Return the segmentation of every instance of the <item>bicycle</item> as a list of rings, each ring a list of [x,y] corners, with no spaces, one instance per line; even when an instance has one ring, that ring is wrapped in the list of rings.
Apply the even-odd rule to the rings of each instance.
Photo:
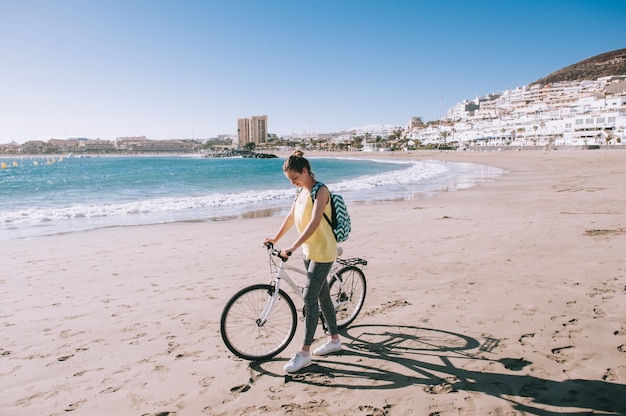
[[[280,257],[280,250],[274,249],[270,243],[266,245],[270,261],[270,271],[274,276],[271,284],[256,284],[243,288],[230,298],[223,310],[220,321],[221,336],[227,348],[235,355],[243,359],[254,361],[268,360],[283,351],[292,340],[295,334],[298,319],[294,302],[291,298],[281,287],[281,281],[285,281],[295,294],[303,300],[303,287],[296,285],[286,272],[292,271],[306,276],[306,271],[287,263],[288,258]],[[339,329],[345,328],[356,318],[364,303],[366,292],[366,281],[362,266],[367,266],[367,261],[360,258],[342,259],[338,257],[329,275],[329,286],[337,317],[337,325]],[[328,331],[320,311],[323,330]],[[307,313],[303,306],[303,316]],[[339,248],[339,256],[343,252]]]

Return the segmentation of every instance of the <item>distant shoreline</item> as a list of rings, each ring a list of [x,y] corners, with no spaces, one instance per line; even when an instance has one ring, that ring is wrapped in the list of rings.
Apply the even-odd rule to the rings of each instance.
[[[460,153],[509,152],[513,151],[518,152],[536,151],[603,150],[626,150],[626,145],[598,145],[598,147],[590,148],[578,146],[555,146],[547,150],[545,146],[476,146],[463,151],[459,150],[450,150],[424,149],[405,151],[333,151],[311,150],[304,150],[305,154],[326,155],[349,155],[353,156],[362,155],[393,155],[393,156],[432,153],[441,153],[445,154]],[[73,153],[73,157],[79,158],[82,157],[204,157],[205,153],[194,153],[190,152],[186,153],[173,152],[171,153]],[[68,154],[63,153],[41,154],[10,154],[4,153],[0,155],[0,159],[25,158],[69,158]],[[258,153],[274,154],[280,157],[287,157],[292,154],[294,150],[302,148],[295,148],[292,150],[272,150],[254,151]]]

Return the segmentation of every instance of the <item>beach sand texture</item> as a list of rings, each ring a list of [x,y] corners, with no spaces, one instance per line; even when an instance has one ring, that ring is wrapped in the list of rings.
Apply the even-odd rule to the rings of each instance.
[[[241,287],[270,281],[267,254],[258,244],[278,228],[281,217],[114,228],[0,243],[2,274],[0,278],[0,412],[3,416],[42,415],[369,415],[626,415],[626,252],[626,151],[584,150],[388,154],[384,156],[475,162],[507,169],[506,175],[467,190],[439,193],[431,198],[351,206],[353,229],[349,242],[343,243],[344,257],[367,258],[368,295],[360,316],[342,335],[344,352],[320,358],[299,373],[287,376],[281,368],[300,344],[303,323],[288,349],[270,362],[252,363],[235,358],[223,345],[219,332],[220,313],[227,300]],[[314,347],[325,338],[319,326]]]

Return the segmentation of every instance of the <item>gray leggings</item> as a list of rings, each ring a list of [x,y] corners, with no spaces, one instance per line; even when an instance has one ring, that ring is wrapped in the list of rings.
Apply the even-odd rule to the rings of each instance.
[[[305,329],[303,345],[308,346],[312,344],[318,321],[320,308],[329,331],[331,335],[338,333],[336,321],[336,315],[330,295],[329,286],[327,281],[327,277],[332,267],[333,262],[327,263],[321,263],[310,260],[305,260],[304,263],[307,270],[307,280],[303,293],[306,310],[305,321]]]

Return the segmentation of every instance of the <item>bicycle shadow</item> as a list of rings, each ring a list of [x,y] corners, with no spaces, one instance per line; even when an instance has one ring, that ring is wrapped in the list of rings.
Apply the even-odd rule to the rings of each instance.
[[[489,395],[508,401],[515,410],[541,416],[561,415],[588,415],[590,411],[614,415],[626,415],[626,404],[623,398],[626,393],[626,385],[597,380],[573,379],[561,381],[549,380],[526,374],[514,374],[533,363],[515,358],[489,359],[484,355],[498,346],[499,340],[489,337],[482,344],[474,338],[449,331],[402,325],[365,324],[353,326],[342,332],[344,348],[338,355],[325,357],[295,374],[287,375],[270,371],[268,362],[251,362],[250,368],[262,374],[278,377],[285,377],[285,381],[317,386],[340,387],[353,390],[381,390],[398,389],[410,386],[422,386],[425,392],[431,394],[444,394],[459,391],[470,391]],[[472,360],[472,367],[484,365],[482,369],[467,369],[452,363],[459,360]],[[545,410],[551,406],[579,409],[573,412]],[[358,359],[342,360],[341,356],[354,357]]]

